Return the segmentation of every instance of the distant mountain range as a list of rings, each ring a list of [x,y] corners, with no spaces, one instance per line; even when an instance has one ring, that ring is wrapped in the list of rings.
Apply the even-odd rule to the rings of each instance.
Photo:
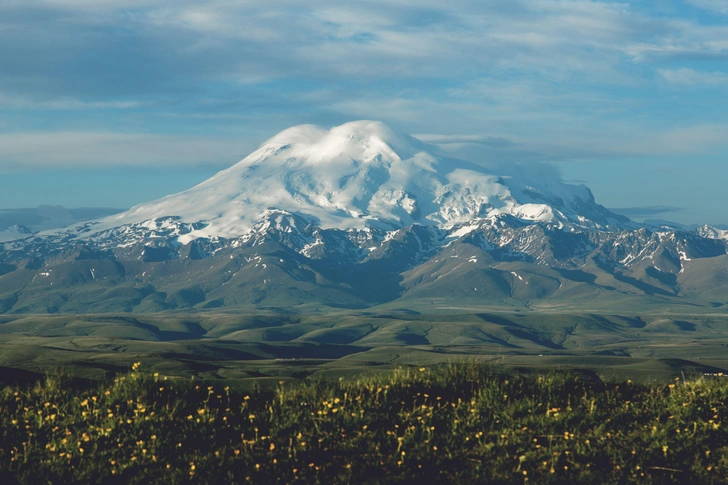
[[[360,120],[327,130],[308,125],[291,128],[276,135],[239,163],[187,191],[87,222],[72,221],[65,229],[29,234],[17,226],[0,247],[0,312],[27,313],[245,309],[279,312],[312,312],[335,309],[401,308],[433,311],[478,308],[521,310],[658,310],[723,311],[728,303],[728,231],[711,226],[692,228],[657,221],[640,225],[599,205],[586,186],[568,184],[524,167],[503,165],[496,173],[476,164],[447,157],[434,147],[377,122]]]
[[[14,239],[18,237],[46,230],[66,227],[84,221],[95,219],[124,211],[126,209],[102,208],[67,208],[59,206],[44,205],[36,208],[8,209],[0,209],[0,242]]]

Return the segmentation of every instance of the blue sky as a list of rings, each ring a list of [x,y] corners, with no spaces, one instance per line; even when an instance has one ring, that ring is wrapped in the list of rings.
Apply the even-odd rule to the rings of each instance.
[[[605,207],[630,208],[632,216],[664,218],[681,222],[728,223],[728,10],[728,0],[700,0],[639,2],[532,0],[372,1],[219,1],[3,0],[0,9],[0,207],[15,208],[49,204],[126,207],[187,188],[244,157],[265,139],[294,124],[312,123],[330,126],[357,119],[377,119],[474,160],[520,163],[549,162],[558,165],[566,180],[586,183]]]

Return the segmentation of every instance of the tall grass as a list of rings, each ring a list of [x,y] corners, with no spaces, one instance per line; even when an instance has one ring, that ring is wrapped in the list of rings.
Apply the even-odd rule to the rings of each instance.
[[[556,374],[532,378],[494,374],[486,367],[471,365],[402,369],[390,374],[336,382],[310,382],[247,393],[234,391],[222,384],[202,385],[146,373],[136,363],[131,372],[108,382],[80,390],[53,376],[30,388],[7,387],[0,392],[0,468],[22,483],[117,483],[122,484],[229,483],[380,483],[609,484],[726,483],[728,472],[728,383],[719,378],[702,378],[665,385],[607,384]]]

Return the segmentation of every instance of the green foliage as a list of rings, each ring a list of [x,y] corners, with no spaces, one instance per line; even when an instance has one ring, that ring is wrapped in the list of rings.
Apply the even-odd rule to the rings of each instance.
[[[614,484],[725,483],[728,472],[728,382],[719,377],[675,381],[668,385],[608,384],[574,375],[553,374],[532,378],[494,373],[489,368],[474,364],[399,369],[393,373],[335,382],[280,383],[275,389],[247,392],[142,372],[138,363],[131,372],[106,383],[79,388],[53,376],[30,388],[7,387],[0,391],[0,472],[9,473],[23,483],[165,483],[459,483],[546,484],[569,483]]]

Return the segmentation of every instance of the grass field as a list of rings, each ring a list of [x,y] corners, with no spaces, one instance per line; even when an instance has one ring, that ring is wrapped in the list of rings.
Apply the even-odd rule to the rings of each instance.
[[[453,311],[429,314],[394,308],[385,312],[342,312],[322,315],[202,313],[63,315],[0,315],[0,483],[193,483],[615,483],[726,483],[728,460],[727,414],[728,376],[728,320],[724,314],[628,314]]]
[[[420,314],[412,311],[394,310],[386,313],[354,312],[320,315],[209,313],[108,314],[90,315],[0,315],[0,380],[9,383],[30,381],[59,369],[80,378],[100,380],[125,371],[133,362],[142,361],[146,368],[172,377],[223,380],[232,383],[342,377],[388,371],[400,366],[427,365],[474,360],[527,373],[569,369],[595,374],[606,380],[630,378],[636,382],[669,381],[684,374],[690,376],[728,371],[728,318],[720,314],[625,314],[505,312]]]
[[[528,377],[473,363],[404,368],[374,376],[336,380],[276,384],[271,388],[251,390],[193,379],[172,379],[135,364],[132,370],[111,380],[78,386],[55,376],[29,387],[5,386],[0,393],[0,470],[6,483],[116,483],[120,484],[231,483],[459,483],[720,484],[728,478],[728,381],[719,375],[688,380],[678,378],[667,384],[641,385],[632,381],[606,383],[584,374],[556,373]]]

